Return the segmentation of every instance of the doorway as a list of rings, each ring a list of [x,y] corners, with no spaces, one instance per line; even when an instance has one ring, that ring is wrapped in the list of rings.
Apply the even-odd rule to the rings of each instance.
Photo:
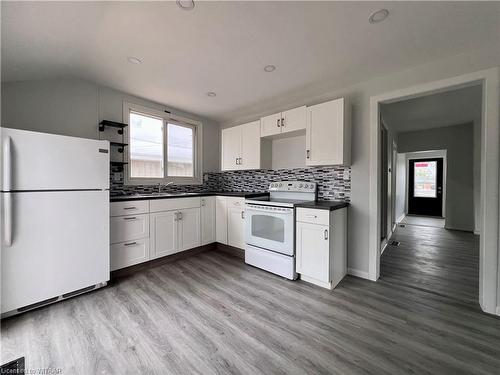
[[[434,159],[425,159],[409,160],[409,168],[408,199],[408,214],[413,215],[418,215],[439,217],[443,217],[443,158],[436,158]]]
[[[368,270],[370,279],[377,280],[380,274],[380,258],[381,254],[380,241],[380,196],[381,192],[380,167],[380,140],[379,136],[380,126],[380,108],[381,104],[387,104],[431,94],[447,92],[454,89],[479,85],[482,93],[480,128],[480,184],[481,188],[479,221],[480,225],[479,250],[479,302],[483,311],[500,315],[500,306],[497,310],[498,241],[499,229],[498,222],[499,202],[498,191],[499,159],[498,155],[499,147],[498,135],[500,130],[498,117],[499,109],[498,105],[499,95],[499,68],[490,69],[419,85],[371,97],[370,102],[371,141],[370,182],[370,207],[369,253]]]

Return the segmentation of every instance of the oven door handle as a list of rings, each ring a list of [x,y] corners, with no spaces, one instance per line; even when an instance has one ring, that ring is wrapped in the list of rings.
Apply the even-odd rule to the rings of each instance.
[[[267,212],[265,213],[274,214],[293,214],[294,210],[293,208],[284,207],[274,207],[279,209],[280,210],[274,210],[267,208],[269,207],[273,207],[275,206],[261,206],[247,203],[246,206],[246,211]]]

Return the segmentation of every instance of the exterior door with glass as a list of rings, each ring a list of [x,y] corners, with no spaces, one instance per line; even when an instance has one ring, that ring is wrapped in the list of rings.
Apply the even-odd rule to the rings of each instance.
[[[408,193],[408,214],[443,217],[442,209],[443,205],[443,158],[434,158],[432,159],[419,159],[409,160]]]

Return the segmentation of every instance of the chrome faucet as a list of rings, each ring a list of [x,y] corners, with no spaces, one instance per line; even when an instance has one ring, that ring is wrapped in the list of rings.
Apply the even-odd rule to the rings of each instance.
[[[161,193],[161,188],[163,187],[161,186],[166,187],[173,184],[175,182],[171,181],[169,182],[164,185],[163,185],[160,183],[158,183],[158,193]]]

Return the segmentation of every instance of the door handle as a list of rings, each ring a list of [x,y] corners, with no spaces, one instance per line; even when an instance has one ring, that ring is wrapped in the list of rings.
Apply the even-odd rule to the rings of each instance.
[[[124,246],[130,246],[137,245],[137,242],[133,241],[135,242],[125,243]]]
[[[327,240],[328,240],[328,231],[329,230],[325,229],[324,234],[324,239]]]
[[[284,118],[281,118],[281,127],[285,127],[285,125]]]
[[[122,209],[126,210],[130,210],[135,209],[137,208],[133,206],[131,207],[125,207]]]
[[[136,217],[125,217],[122,219],[127,220],[135,220],[138,218]]]
[[[13,235],[12,212],[12,198],[11,193],[3,193],[4,200],[3,203],[4,221],[3,219],[4,225],[4,242],[5,246],[12,246]]]
[[[309,159],[310,159],[310,150],[306,150],[306,158]]]
[[[11,138],[7,135],[3,140],[3,173],[2,190],[8,191],[12,190],[12,183],[11,178],[12,180],[11,157]]]
[[[241,218],[244,219],[245,219],[245,216],[244,211],[241,211]]]
[[[174,221],[178,221],[179,219],[179,212],[175,212],[174,215]]]
[[[178,212],[178,220],[182,220],[183,217],[182,212]]]
[[[279,129],[280,125],[280,119],[277,119],[277,126]]]

